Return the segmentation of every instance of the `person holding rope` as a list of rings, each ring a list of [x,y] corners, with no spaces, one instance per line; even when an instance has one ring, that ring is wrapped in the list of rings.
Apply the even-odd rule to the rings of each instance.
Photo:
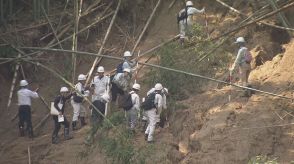
[[[245,45],[245,39],[242,37],[238,37],[235,43],[237,44],[239,48],[236,59],[235,59],[234,63],[230,69],[231,72],[235,72],[238,68],[239,75],[241,82],[241,86],[247,87],[249,86],[248,81],[249,75],[251,70],[251,66],[250,63],[252,59],[252,56],[250,52],[246,46]]]
[[[55,98],[54,102],[54,106],[57,110],[59,112],[59,116],[57,115],[53,115],[54,126],[54,130],[52,136],[52,144],[58,144],[59,142],[59,140],[58,133],[61,127],[61,124],[65,125],[64,126],[64,139],[67,140],[72,139],[73,137],[69,135],[69,123],[64,114],[65,105],[66,101],[70,99],[72,96],[72,94],[68,94],[69,91],[67,87],[61,87],[60,92],[60,94]],[[63,117],[63,121],[59,122],[59,117]]]
[[[18,112],[19,118],[19,128],[20,136],[22,137],[25,135],[24,126],[25,121],[26,123],[27,128],[26,129],[30,138],[33,138],[33,130],[31,118],[31,98],[38,98],[39,96],[37,92],[38,92],[38,88],[34,91],[29,90],[28,87],[28,82],[25,80],[21,80],[20,83],[20,89],[17,93],[18,98],[19,114]]]
[[[194,14],[200,13],[204,13],[205,12],[205,8],[199,10],[194,7],[193,6],[193,2],[191,1],[187,1],[186,3],[186,7],[179,12],[177,17],[178,25],[179,23],[180,35],[180,40],[181,44],[183,44],[187,34],[189,33],[189,28],[191,28],[194,23],[192,18]]]

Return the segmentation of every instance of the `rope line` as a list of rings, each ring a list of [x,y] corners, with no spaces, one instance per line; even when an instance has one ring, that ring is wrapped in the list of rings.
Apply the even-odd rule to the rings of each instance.
[[[209,77],[197,74],[171,68],[161,66],[153,64],[146,63],[142,62],[138,62],[139,64],[147,66],[153,67],[170,71],[183,74],[190,76],[196,77],[212,81],[219,83],[224,83],[222,84],[230,85],[235,87],[249,90],[272,96],[287,99],[292,100],[292,98],[281,95],[276,94],[271,92],[259,90],[254,88],[241,86],[236,84],[231,84],[228,82],[224,82],[226,81],[219,80]],[[32,47],[20,47],[20,49],[26,49],[44,51],[63,52],[69,53],[84,54],[82,55],[98,56],[116,60],[123,60],[123,58],[105,55],[100,55],[93,53],[86,52],[80,51],[65,50],[57,49],[44,48]]]

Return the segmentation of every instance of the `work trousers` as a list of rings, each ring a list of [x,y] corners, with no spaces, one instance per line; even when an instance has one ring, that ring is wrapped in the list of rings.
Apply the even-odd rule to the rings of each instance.
[[[248,84],[248,80],[251,69],[251,65],[248,63],[245,62],[241,64],[239,68],[239,72],[241,81],[241,86],[245,86],[245,88]]]
[[[29,105],[20,105],[19,108],[19,128],[24,128],[24,124],[26,121],[27,129],[28,130],[32,130],[33,128],[32,129],[31,113],[31,109]]]
[[[71,99],[71,103],[73,108],[73,116],[72,121],[78,121],[79,116],[81,117],[85,117],[86,113],[86,112],[85,108],[82,103],[77,103],[72,100]]]
[[[137,121],[138,111],[134,108],[129,109],[131,110],[126,111],[127,117],[128,125],[131,130],[135,129]]]
[[[118,87],[115,83],[112,83],[111,91],[112,97],[112,101],[115,102],[116,102],[117,96],[118,94],[123,95],[124,93],[124,91]]]
[[[54,114],[53,119],[54,123],[55,127],[54,125],[54,130],[52,135],[53,137],[57,137],[58,135],[58,133],[61,127],[61,125],[64,125],[64,128],[69,128],[69,123],[65,116],[64,117],[64,122],[58,122],[58,116],[55,116]]]
[[[153,137],[154,133],[156,124],[156,108],[153,108],[153,109],[145,111],[145,116],[146,116],[148,121],[148,125],[145,131],[145,134],[148,135],[148,139],[146,140],[151,141],[153,141],[154,135]]]

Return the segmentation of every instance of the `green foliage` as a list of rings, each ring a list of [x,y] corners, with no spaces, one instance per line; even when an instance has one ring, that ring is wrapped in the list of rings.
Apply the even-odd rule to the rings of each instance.
[[[213,42],[207,41],[206,34],[201,26],[195,24],[190,31],[191,38],[188,42],[196,42],[197,44],[191,48],[186,46],[182,47],[177,43],[173,43],[166,46],[162,48],[158,54],[160,57],[160,65],[162,66],[180,70],[187,72],[201,75],[210,77],[214,77],[216,72],[222,70],[228,64],[229,58],[227,54],[220,50],[215,51],[209,58],[205,59],[201,62],[198,60],[203,57],[206,53],[214,47]],[[198,78],[165,70],[161,69],[153,69],[149,74],[147,82],[152,86],[157,82],[160,82],[169,89],[172,99],[177,100],[181,100],[187,98],[189,94],[197,92],[201,92],[201,86],[206,85],[208,81]]]
[[[251,159],[250,160],[248,163],[249,164],[278,164],[277,158],[273,159],[268,158],[270,157],[259,155],[261,156],[257,156]]]

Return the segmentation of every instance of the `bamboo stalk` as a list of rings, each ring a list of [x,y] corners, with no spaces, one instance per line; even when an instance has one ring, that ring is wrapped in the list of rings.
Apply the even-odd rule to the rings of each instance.
[[[98,56],[102,54],[103,48],[108,38],[109,34],[111,30],[115,20],[121,4],[121,0],[119,0],[119,1],[114,14],[111,21],[106,33],[101,46],[97,55]],[[99,59],[99,57],[96,57],[95,61],[94,61],[92,66],[88,74],[87,81],[86,79],[86,84],[85,84],[86,86],[89,82],[91,78],[91,76],[96,65],[102,58]]]
[[[93,26],[98,23],[102,21],[107,18],[113,14],[113,12],[110,12],[110,13],[101,18],[98,19],[94,22],[81,30],[76,34],[79,34],[85,31]],[[21,59],[27,57],[40,53],[38,50],[37,52],[29,53],[31,54],[26,54],[20,57],[15,58],[10,60],[5,61],[0,63],[0,65],[5,64],[12,61]],[[60,41],[60,43],[61,43],[68,40],[72,38],[72,34],[71,36],[69,36]],[[56,43],[49,46],[45,46],[48,48],[55,47],[53,46],[57,45]],[[1,39],[3,39],[2,37]]]
[[[210,40],[215,40],[225,36],[229,35],[238,31],[244,28],[253,24],[255,24],[255,23],[270,17],[274,15],[291,7],[294,6],[294,2],[291,3],[286,5],[285,5],[282,7],[261,17],[257,19],[252,20],[252,21],[240,26],[233,29],[227,32],[225,32],[222,34]]]
[[[18,62],[15,67],[14,77],[13,78],[11,87],[8,101],[7,106],[7,108],[8,110],[11,104],[13,94],[16,83],[16,80],[18,72],[20,66]],[[20,54],[17,56],[22,56]]]
[[[142,38],[145,33],[145,32],[147,29],[153,17],[159,6],[161,2],[161,0],[158,0],[158,1],[151,14],[148,20],[143,29],[143,30],[140,35],[134,46],[132,50],[132,54],[134,53]]]
[[[28,146],[28,163],[31,164],[31,159],[30,146]]]
[[[43,13],[49,24],[54,35],[55,39],[56,39],[58,44],[59,44],[60,48],[63,49],[63,48],[59,40],[55,30],[54,29],[52,24],[49,18],[48,19],[48,15],[47,15],[45,10],[43,6],[41,7],[43,12]]]
[[[26,30],[30,30],[31,29],[40,27],[48,24],[48,22],[44,22],[46,23],[42,23],[28,27],[24,28],[9,32],[1,33],[0,36],[6,35],[11,33],[25,31]]]
[[[228,82],[220,80],[205,76],[197,74],[184,71],[166,67],[161,66],[153,64],[147,63],[138,62],[139,64],[161,69],[190,76],[199,78],[215,82],[230,85],[238,88],[250,90],[258,92],[265,95],[268,95],[281,98],[292,100],[292,97],[288,97],[281,95],[276,94],[271,92],[264,91],[257,89],[253,89],[255,88],[241,86],[233,83],[231,84]],[[49,71],[57,76],[73,88],[74,88],[74,86],[59,74],[57,73],[51,69],[40,63],[36,63],[31,61],[23,60],[24,61],[40,66],[45,69]],[[112,56],[104,55],[100,55],[93,53],[78,51],[74,52],[78,54],[91,55],[98,56],[116,60],[123,60],[123,58],[120,58]],[[24,47],[21,49],[31,49],[49,51],[58,52],[62,52],[73,53],[73,51],[69,50],[54,49],[42,48],[24,48]]]
[[[284,27],[289,28],[289,23],[285,16],[284,16],[282,12],[280,12],[277,14]],[[277,10],[278,8],[276,2],[272,0],[268,0],[269,4],[272,6],[273,10]]]

